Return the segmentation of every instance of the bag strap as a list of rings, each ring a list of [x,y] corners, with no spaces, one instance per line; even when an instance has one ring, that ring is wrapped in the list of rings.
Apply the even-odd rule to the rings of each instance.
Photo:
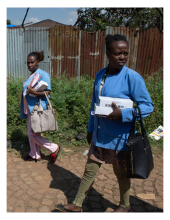
[[[129,139],[135,132],[135,125],[137,112],[136,108],[134,108],[134,113],[133,120],[131,128],[129,135]]]
[[[102,90],[107,76],[108,67],[105,72],[101,82],[100,85],[100,95],[101,97]]]
[[[135,126],[137,114],[137,108],[138,110],[138,111],[140,119],[139,119],[141,130],[142,135],[143,139],[146,134],[146,131],[143,124],[143,121],[141,113],[141,109],[139,107],[135,107],[134,112],[134,116],[132,125],[129,135],[129,139],[135,132]]]
[[[105,73],[102,79],[100,86],[100,95],[101,95],[104,84],[106,79],[107,73]]]
[[[41,109],[41,99],[38,95],[36,103],[33,109],[33,111],[37,111],[37,110]],[[39,105],[38,103],[39,101]],[[38,107],[37,108],[37,106],[38,106]]]
[[[41,106],[41,98],[42,97],[38,96],[36,104],[37,105],[40,106]],[[50,101],[46,93],[44,92],[45,95],[47,99],[49,105],[52,110],[52,106]],[[38,101],[39,101],[39,105],[38,105]]]
[[[52,108],[52,106],[47,94],[46,93],[45,91],[44,93],[47,99],[48,103],[50,107],[51,110]]]
[[[141,113],[141,109],[138,107],[137,106],[140,118],[140,121],[139,119],[141,128],[142,135],[143,139],[146,134],[147,134],[143,124],[143,121]]]

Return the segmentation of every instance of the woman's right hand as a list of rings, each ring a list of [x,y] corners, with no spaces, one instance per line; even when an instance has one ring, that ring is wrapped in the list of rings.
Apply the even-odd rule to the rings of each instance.
[[[30,93],[35,95],[36,91],[34,87],[33,89],[29,84],[27,88],[27,93]]]
[[[107,116],[108,119],[119,120],[123,119],[122,118],[122,116],[121,109],[117,107],[118,106],[114,103],[116,102],[112,102],[112,107],[114,108],[113,112],[112,112],[108,115]]]
[[[89,144],[90,146],[92,139],[92,133],[88,132],[87,135],[86,139],[87,138],[88,145]]]

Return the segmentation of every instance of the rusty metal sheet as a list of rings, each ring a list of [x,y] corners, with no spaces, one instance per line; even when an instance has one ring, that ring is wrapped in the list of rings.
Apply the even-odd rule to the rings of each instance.
[[[54,28],[50,28],[49,31],[49,44],[50,64],[50,70],[51,74],[54,78],[56,76],[60,76],[64,73],[66,74],[68,78],[71,77],[76,77],[77,75],[80,57],[79,50],[79,38],[80,32],[79,28],[75,28],[71,26],[55,26]]]
[[[80,71],[81,75],[88,75],[92,78],[95,78],[96,73],[103,68],[104,51],[104,47],[105,31],[89,32],[81,31],[81,69]]]
[[[163,59],[159,59],[163,57],[163,34],[157,29],[153,29],[154,35],[154,40],[153,44],[152,57],[151,64],[149,72],[149,76],[150,75],[158,70],[159,70],[160,67],[163,66],[161,62],[159,62]]]
[[[158,30],[160,29],[151,28],[151,29],[139,31],[139,42],[137,48],[137,58],[136,71],[138,72],[145,78],[146,75],[150,75],[155,72],[159,70],[163,65],[163,33]]]

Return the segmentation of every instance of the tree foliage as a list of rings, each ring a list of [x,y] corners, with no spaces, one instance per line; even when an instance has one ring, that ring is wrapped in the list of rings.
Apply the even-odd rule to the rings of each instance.
[[[7,21],[7,25],[11,25],[11,22],[8,18]]]
[[[89,31],[93,31],[102,30],[106,29],[106,26],[113,26],[118,27],[122,26],[131,28],[135,28],[139,27],[141,29],[147,29],[152,27],[156,28],[163,29],[163,8],[79,8],[77,11],[78,17],[75,26],[79,26],[81,30]]]

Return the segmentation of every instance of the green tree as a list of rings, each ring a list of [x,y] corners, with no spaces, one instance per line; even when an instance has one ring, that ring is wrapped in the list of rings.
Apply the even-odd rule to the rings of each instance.
[[[79,8],[77,11],[78,17],[76,22],[74,26],[79,26],[81,30],[92,31],[97,31],[99,29],[104,30],[102,29],[106,29],[106,24],[107,23],[103,22],[104,18],[104,14],[102,12],[102,8]]]
[[[11,22],[8,18],[7,21],[7,25],[11,25]]]
[[[79,26],[81,30],[91,31],[95,31],[101,29],[101,30],[106,29],[106,26],[113,26],[117,27],[121,26],[133,28],[139,27],[141,29],[145,29],[153,27],[155,28],[163,29],[163,9],[161,8],[79,8],[77,11],[78,17],[75,26]]]

